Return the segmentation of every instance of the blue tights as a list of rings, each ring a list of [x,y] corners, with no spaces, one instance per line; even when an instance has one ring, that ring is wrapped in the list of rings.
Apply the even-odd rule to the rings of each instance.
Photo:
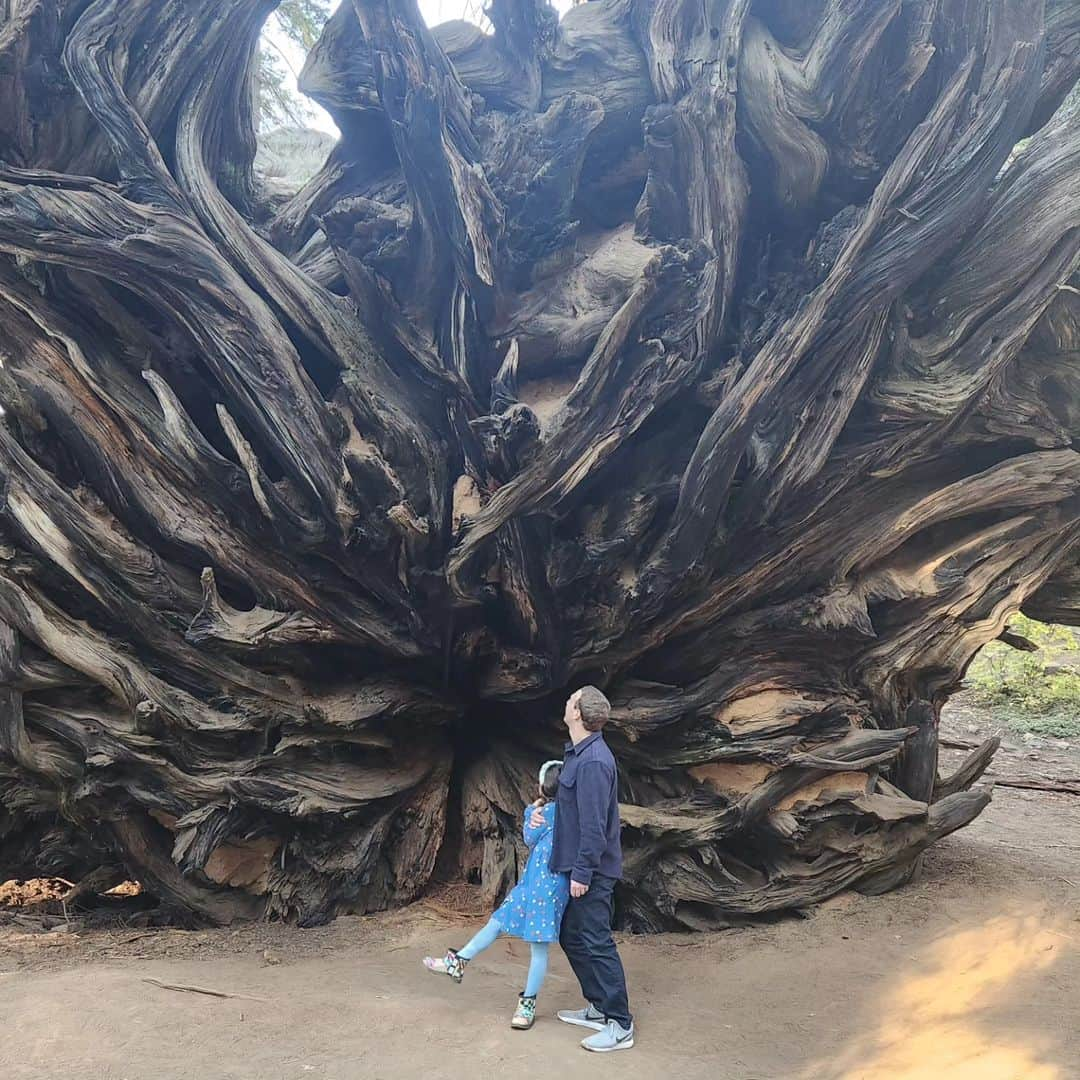
[[[541,987],[547,972],[549,947],[549,943],[530,943],[531,957],[524,993],[525,997],[536,997]],[[493,918],[464,947],[457,951],[461,959],[470,960],[493,944],[503,930]]]

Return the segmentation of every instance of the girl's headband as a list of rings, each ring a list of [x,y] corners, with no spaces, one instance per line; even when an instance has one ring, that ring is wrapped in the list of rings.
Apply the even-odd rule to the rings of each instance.
[[[539,772],[539,783],[541,786],[544,784],[547,773],[552,766],[561,766],[563,762],[560,760],[549,760],[542,765]]]

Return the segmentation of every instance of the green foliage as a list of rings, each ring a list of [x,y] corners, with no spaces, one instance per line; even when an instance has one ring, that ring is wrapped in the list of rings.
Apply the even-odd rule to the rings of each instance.
[[[1073,703],[1064,711],[1059,710],[1040,713],[1029,713],[1005,709],[998,714],[1011,730],[1021,733],[1028,733],[1045,737],[1064,739],[1080,739],[1080,714],[1077,713],[1075,701],[1076,687],[1070,689]]]
[[[301,127],[304,122],[304,105],[289,88],[289,74],[281,57],[264,44],[260,48],[257,73],[259,130],[269,130],[289,123]]]
[[[306,52],[313,48],[329,15],[328,4],[323,0],[282,0],[275,14],[282,32]]]
[[[1008,724],[1016,730],[1061,737],[1080,737],[1080,641],[1073,629],[1040,623],[1020,615],[1010,622],[1009,630],[1038,645],[1038,652],[1023,652],[999,642],[992,642],[984,648],[969,669],[967,680],[975,699],[984,706],[995,709]]]
[[[297,72],[282,46],[290,43],[305,55],[313,48],[329,15],[328,0],[283,0],[267,22],[260,44],[257,76],[259,129],[265,131],[287,124],[303,127],[310,116],[310,106],[291,88]]]

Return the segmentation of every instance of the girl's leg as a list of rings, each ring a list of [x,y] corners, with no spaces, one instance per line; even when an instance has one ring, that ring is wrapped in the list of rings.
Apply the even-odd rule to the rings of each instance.
[[[546,975],[548,965],[549,947],[548,943],[531,943],[531,957],[526,984],[523,996],[527,998],[536,998]]]
[[[463,960],[468,961],[492,945],[501,932],[501,927],[493,918],[462,948],[456,954]]]
[[[535,1020],[536,998],[544,980],[548,964],[549,945],[545,943],[531,943],[531,958],[525,988],[519,999],[518,1005],[510,1024],[513,1028],[523,1030],[531,1028]]]
[[[457,983],[462,981],[466,964],[474,957],[493,943],[501,932],[501,926],[493,919],[460,950],[449,949],[444,957],[438,958],[428,956],[423,959],[424,965],[430,972],[447,975]]]

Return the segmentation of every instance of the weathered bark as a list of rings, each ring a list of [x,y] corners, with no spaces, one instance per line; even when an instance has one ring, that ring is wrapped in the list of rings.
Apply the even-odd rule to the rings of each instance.
[[[562,699],[577,684],[599,683],[615,703],[611,738],[623,766],[627,925],[691,928],[813,903],[849,886],[877,891],[907,880],[925,846],[976,817],[989,795],[971,790],[996,748],[983,746],[951,778],[937,778],[937,714],[972,658],[1019,610],[1080,623],[1080,275],[1080,130],[1067,96],[1080,74],[1078,5],[1047,0],[589,0],[561,20],[537,0],[493,0],[490,37],[461,22],[427,29],[411,0],[350,0],[330,19],[301,84],[334,114],[343,136],[321,173],[285,203],[252,176],[252,56],[272,0],[8,0],[0,28],[0,455],[4,482],[0,555],[0,875],[39,867],[87,882],[112,880],[118,863],[167,903],[213,921],[273,913],[309,922],[410,901],[439,873],[478,879],[492,900],[516,875],[518,822],[538,761],[557,752]]]

